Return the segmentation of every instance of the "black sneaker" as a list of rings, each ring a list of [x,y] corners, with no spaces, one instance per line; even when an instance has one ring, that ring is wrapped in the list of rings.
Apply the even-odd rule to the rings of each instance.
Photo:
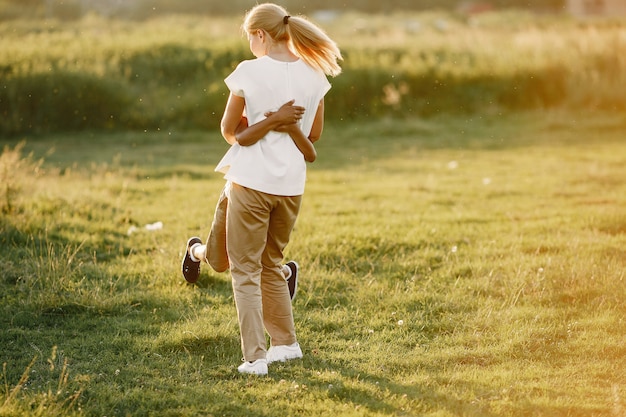
[[[196,262],[191,259],[190,250],[191,247],[196,244],[201,244],[201,239],[197,237],[193,237],[188,240],[187,245],[186,251],[182,261],[182,273],[186,281],[190,283],[194,283],[198,280],[200,273],[200,261]]]
[[[298,273],[299,265],[294,261],[290,261],[286,263],[286,266],[290,268],[291,274],[287,281],[288,286],[291,300],[293,301],[295,298],[298,286]]]

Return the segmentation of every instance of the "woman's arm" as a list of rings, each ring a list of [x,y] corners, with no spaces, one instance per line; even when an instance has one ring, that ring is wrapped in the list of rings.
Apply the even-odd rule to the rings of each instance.
[[[319,103],[316,112],[313,124],[308,139],[313,143],[320,139],[323,130],[324,124],[324,99],[322,98]]]
[[[229,97],[225,111],[221,121],[221,132],[226,141],[230,144],[238,143],[242,146],[249,146],[257,142],[265,136],[271,131],[281,126],[295,125],[305,110],[302,106],[293,106],[294,100],[287,102],[265,119],[250,126],[247,125],[247,119],[244,120],[244,115],[245,101],[243,97],[236,96],[231,93]]]

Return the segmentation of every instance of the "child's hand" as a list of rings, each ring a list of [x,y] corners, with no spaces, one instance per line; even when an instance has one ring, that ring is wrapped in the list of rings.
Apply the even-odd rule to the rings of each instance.
[[[300,121],[305,111],[305,108],[301,106],[294,106],[293,104],[296,100],[291,100],[283,105],[275,112],[270,111],[265,113],[266,118],[272,117],[275,118],[279,125],[275,130],[280,132],[284,132],[285,126],[294,124]]]

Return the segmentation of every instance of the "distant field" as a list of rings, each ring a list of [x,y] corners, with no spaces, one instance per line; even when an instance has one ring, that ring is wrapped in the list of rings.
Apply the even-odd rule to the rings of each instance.
[[[561,16],[508,11],[482,14],[472,18],[441,12],[370,15],[351,13],[318,15],[319,22],[340,45],[345,56],[343,74],[333,80],[333,92],[328,98],[329,118],[337,120],[361,120],[376,117],[430,117],[443,114],[495,114],[512,111],[563,108],[618,112],[626,110],[626,23],[621,20],[592,20],[580,22]],[[240,19],[179,16],[164,16],[146,21],[110,20],[91,15],[77,21],[65,22],[53,20],[12,20],[0,24],[0,135],[12,135],[104,129],[115,130],[179,130],[216,127],[223,110],[226,92],[223,79],[239,61],[252,57],[239,29]]]
[[[18,18],[41,18],[45,17],[71,21],[92,14],[99,14],[110,17],[131,20],[144,20],[168,14],[188,14],[199,16],[239,15],[256,4],[255,0],[232,0],[228,2],[213,1],[199,2],[195,0],[126,0],[122,3],[118,0],[0,0],[0,21]],[[388,13],[395,10],[420,11],[433,9],[442,10],[458,10],[477,11],[491,8],[500,9],[504,8],[536,11],[541,12],[561,12],[565,10],[566,0],[493,0],[489,2],[471,2],[461,3],[457,0],[422,0],[415,2],[404,0],[388,0],[384,2],[377,0],[345,0],[340,3],[330,0],[318,0],[313,3],[306,0],[285,0],[279,4],[286,6],[291,14],[303,13],[310,14],[332,10],[356,10],[366,13]]]
[[[302,265],[300,291],[293,308],[304,359],[271,367],[269,378],[242,377],[236,370],[241,354],[229,276],[204,269],[198,286],[184,285],[178,268],[187,237],[206,235],[222,179],[211,170],[227,146],[215,130],[58,134],[0,141],[5,148],[0,159],[0,346],[0,416],[209,416],[213,415],[482,416],[621,416],[626,408],[626,310],[624,306],[626,258],[626,118],[618,113],[554,111],[509,114],[330,123],[318,148],[319,160],[311,166],[303,208],[287,254]],[[151,232],[145,226],[161,221],[164,228]]]

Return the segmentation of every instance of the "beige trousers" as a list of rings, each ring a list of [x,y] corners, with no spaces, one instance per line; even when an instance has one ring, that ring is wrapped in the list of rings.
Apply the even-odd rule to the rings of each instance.
[[[283,251],[287,245],[300,208],[302,196],[289,197],[272,195],[249,189],[232,183],[226,206],[226,244],[240,329],[243,356],[245,361],[252,361],[266,357],[266,342],[264,329],[269,334],[272,345],[288,345],[296,342],[296,338],[291,301],[287,285],[282,272]]]
[[[229,261],[226,244],[226,217],[228,201],[228,194],[230,185],[227,184],[223,189],[217,203],[209,235],[207,239],[206,260],[213,269],[217,272],[225,272],[229,267]]]

